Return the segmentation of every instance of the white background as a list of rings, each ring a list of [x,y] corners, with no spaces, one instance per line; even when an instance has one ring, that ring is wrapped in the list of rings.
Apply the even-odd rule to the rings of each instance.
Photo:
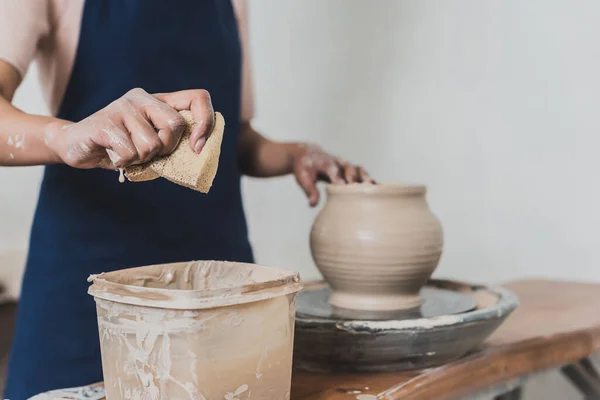
[[[527,276],[545,276],[600,281],[594,254],[600,243],[600,235],[595,234],[600,218],[595,206],[600,203],[600,191],[595,179],[598,171],[599,119],[596,102],[600,92],[600,24],[600,3],[589,1],[530,0],[526,1],[473,1],[251,0],[251,27],[257,102],[256,126],[273,139],[315,141],[338,155],[365,165],[380,182],[418,182],[428,184],[430,206],[444,223],[446,244],[438,275],[485,282],[500,281]],[[308,248],[308,233],[316,210],[311,210],[292,178],[248,181],[244,185],[251,236],[259,262],[298,270],[307,278],[317,277]],[[0,173],[0,253],[25,250],[41,172],[38,168],[1,168]],[[14,100],[18,106],[30,112],[45,113],[35,75],[30,73]],[[2,270],[19,266],[3,265]]]
[[[275,139],[313,141],[345,158],[363,164],[381,182],[415,182],[428,184],[430,206],[444,223],[446,247],[437,275],[474,281],[495,282],[531,276],[600,281],[597,262],[600,191],[597,183],[600,116],[597,111],[600,88],[600,5],[597,1],[537,0],[455,0],[451,1],[349,0],[251,0],[251,37],[255,71],[257,110],[256,127]],[[317,278],[308,247],[308,234],[314,215],[292,178],[244,182],[246,207],[258,262],[299,270],[305,278]],[[40,179],[40,169],[0,169],[0,281],[12,280],[11,293],[15,293]],[[45,112],[35,77],[29,74],[15,101],[26,111]]]

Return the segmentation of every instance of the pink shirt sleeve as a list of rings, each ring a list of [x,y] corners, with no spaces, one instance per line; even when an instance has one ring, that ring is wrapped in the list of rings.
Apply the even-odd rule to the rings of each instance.
[[[48,0],[0,0],[0,58],[14,66],[23,77],[26,73],[29,66],[34,58],[42,38],[48,34],[50,30]]]
[[[254,96],[252,70],[252,63],[250,49],[248,19],[248,4],[247,0],[233,0],[233,4],[235,8],[239,28],[242,47],[243,59],[242,64],[241,113],[241,119],[244,123],[250,121],[254,116]]]

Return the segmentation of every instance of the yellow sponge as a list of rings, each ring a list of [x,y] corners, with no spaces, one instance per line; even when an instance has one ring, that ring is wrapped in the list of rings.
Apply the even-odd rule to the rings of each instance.
[[[155,158],[148,163],[130,166],[125,169],[125,175],[131,182],[148,181],[162,177],[175,183],[203,193],[208,193],[211,187],[217,171],[225,123],[223,117],[219,112],[215,113],[215,124],[200,154],[194,153],[189,144],[189,139],[195,123],[190,111],[179,111],[187,123],[187,127],[177,148],[169,155]]]

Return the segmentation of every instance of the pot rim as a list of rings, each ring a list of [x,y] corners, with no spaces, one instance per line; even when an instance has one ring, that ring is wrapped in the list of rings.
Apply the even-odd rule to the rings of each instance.
[[[358,183],[353,183],[349,184],[326,184],[326,190],[328,194],[425,194],[427,189],[426,185],[420,184],[380,184]]]

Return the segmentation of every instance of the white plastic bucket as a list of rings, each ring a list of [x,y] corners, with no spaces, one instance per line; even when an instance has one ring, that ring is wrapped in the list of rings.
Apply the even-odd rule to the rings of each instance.
[[[278,400],[289,399],[291,377],[296,293],[301,289],[298,274],[281,269],[250,264],[210,261],[193,262],[140,267],[91,276],[89,294],[94,296],[97,308],[105,388],[108,400],[133,399],[145,400],[164,399],[210,400],[217,399],[234,400],[251,399]]]

